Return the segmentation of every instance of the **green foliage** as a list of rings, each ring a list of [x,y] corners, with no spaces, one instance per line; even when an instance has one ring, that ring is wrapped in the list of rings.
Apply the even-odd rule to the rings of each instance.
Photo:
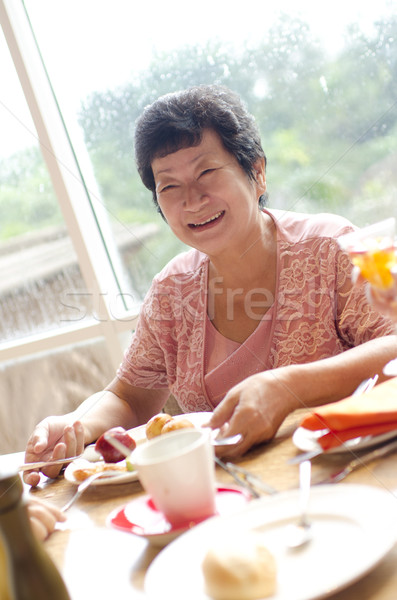
[[[134,122],[145,106],[162,94],[197,84],[214,83],[224,84],[239,93],[255,116],[261,131],[264,149],[268,158],[268,186],[271,205],[295,210],[340,212],[359,223],[373,214],[373,221],[383,212],[372,213],[375,202],[382,202],[387,211],[395,213],[395,158],[397,151],[397,44],[397,17],[377,23],[371,35],[363,33],[356,25],[350,27],[344,47],[338,56],[329,57],[306,23],[284,14],[259,42],[238,48],[215,39],[205,45],[184,46],[169,53],[157,52],[146,70],[135,74],[125,86],[93,93],[82,103],[79,118],[102,196],[112,220],[124,223],[146,223],[154,221],[161,229],[161,233],[146,244],[141,256],[142,270],[156,271],[180,247],[154,210],[150,192],[144,189],[134,167],[133,146]],[[37,150],[32,149],[18,154],[0,166],[0,238],[62,222],[47,172]],[[130,263],[129,270],[141,269]]]
[[[346,212],[366,170],[374,163],[387,158],[391,148],[373,141],[392,136],[397,119],[395,70],[397,58],[397,49],[393,41],[397,34],[397,20],[377,23],[373,37],[366,36],[355,26],[350,27],[345,48],[336,58],[329,58],[306,24],[285,14],[256,46],[248,45],[238,51],[218,41],[212,41],[206,46],[183,47],[168,54],[160,53],[155,55],[149,68],[124,87],[102,95],[94,94],[81,106],[80,119],[104,194],[117,212],[126,209],[133,198],[134,206],[152,212],[151,195],[143,192],[138,178],[131,170],[134,121],[146,105],[162,94],[200,83],[221,83],[239,92],[257,118],[268,160],[268,175],[271,203],[278,206],[294,206],[299,210],[326,210]],[[104,149],[108,143],[108,162],[113,164],[106,181],[103,166],[106,161]],[[111,176],[125,184],[111,186]],[[112,189],[111,201],[106,191]]]
[[[10,237],[48,226],[62,224],[62,219],[58,203],[53,190],[48,173],[38,148],[31,148],[16,154],[0,164],[0,239],[6,239]]]

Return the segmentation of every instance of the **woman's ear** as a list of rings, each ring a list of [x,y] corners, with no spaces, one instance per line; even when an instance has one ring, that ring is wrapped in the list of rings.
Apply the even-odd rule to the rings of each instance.
[[[266,190],[266,178],[265,163],[264,156],[256,161],[253,165],[253,171],[256,183],[259,189],[263,194]]]

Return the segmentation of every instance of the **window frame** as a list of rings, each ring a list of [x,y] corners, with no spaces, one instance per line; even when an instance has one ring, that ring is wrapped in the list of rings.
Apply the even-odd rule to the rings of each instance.
[[[79,161],[80,153],[84,153],[84,148],[78,147],[78,156],[68,133],[38,47],[22,0],[0,0],[0,22],[22,89],[36,128],[40,148],[49,172],[54,190],[71,240],[77,255],[79,267],[87,289],[94,295],[98,314],[89,320],[68,326],[0,344],[0,361],[8,361],[100,338],[104,339],[111,363],[115,369],[119,365],[125,348],[125,338],[122,334],[131,331],[135,326],[137,318],[137,308],[126,308],[122,315],[115,315],[111,305],[114,299],[121,296],[123,286],[116,274],[112,261],[117,260],[117,255],[109,244],[111,240],[101,226],[106,226],[106,219],[97,218],[102,205],[94,200],[100,196],[88,160]]]

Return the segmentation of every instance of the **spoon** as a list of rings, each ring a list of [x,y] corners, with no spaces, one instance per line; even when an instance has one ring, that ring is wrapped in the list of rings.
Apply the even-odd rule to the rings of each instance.
[[[387,376],[396,376],[397,374],[397,358],[388,362],[383,369],[383,373]]]
[[[299,494],[300,514],[299,521],[295,524],[288,525],[287,538],[287,546],[291,549],[296,549],[301,547],[311,540],[311,523],[308,518],[307,513],[310,495],[311,473],[311,461],[303,461],[299,466]]]
[[[212,440],[212,445],[217,446],[222,446],[233,445],[239,443],[242,439],[242,434],[237,433],[239,434],[236,434],[231,436],[227,436],[223,438],[219,438],[213,437]]]
[[[86,478],[83,482],[78,485],[76,493],[72,496],[70,500],[61,508],[61,511],[64,512],[70,508],[71,506],[82,494],[95,480],[101,478],[105,478],[120,475],[120,471],[114,470],[110,470],[106,471],[102,471],[96,472],[90,476]]]

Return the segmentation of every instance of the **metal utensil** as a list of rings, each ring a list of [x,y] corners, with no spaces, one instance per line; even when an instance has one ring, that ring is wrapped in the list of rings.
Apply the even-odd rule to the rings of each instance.
[[[61,459],[45,461],[41,461],[28,463],[23,464],[18,467],[18,471],[22,471],[33,470],[44,467],[48,466],[59,465],[67,464],[81,457],[81,454],[75,456]]]
[[[360,467],[365,466],[372,461],[393,452],[397,449],[397,439],[393,437],[393,440],[383,445],[360,456],[357,456],[349,462],[343,469],[328,476],[324,479],[316,483],[316,485],[336,483],[347,477],[350,473]]]
[[[215,446],[223,446],[234,445],[240,442],[243,438],[242,434],[234,434],[236,435],[229,436],[222,438],[212,437],[212,444]]]
[[[392,377],[397,376],[397,358],[390,361],[384,366],[383,370],[383,374],[387,376],[391,376]]]
[[[260,478],[245,469],[230,462],[225,463],[217,457],[215,457],[216,464],[229,473],[238,484],[248,490],[254,498],[258,498],[260,495],[257,490],[261,491],[268,494],[273,494],[277,493],[277,490],[265,482]]]
[[[99,471],[93,474],[87,478],[81,483],[79,485],[75,494],[71,498],[61,509],[64,512],[69,509],[72,505],[95,480],[100,478],[104,478],[111,477],[116,475],[120,475],[120,471],[113,470],[109,470],[105,471]]]
[[[313,450],[301,453],[291,458],[286,462],[289,464],[297,464],[303,461],[310,460],[320,455],[328,452],[328,450],[324,450],[321,446]],[[377,374],[370,378],[366,379],[361,382],[351,396],[358,396],[363,394],[367,392],[372,389],[375,385],[378,379],[378,375]],[[350,446],[354,446],[355,444],[359,444],[362,439],[362,436],[360,436],[347,441]]]
[[[237,473],[232,469],[225,464],[222,460],[215,456],[214,459],[216,464],[219,466],[232,476],[236,483],[242,487],[248,490],[253,497],[258,499],[260,495],[250,483],[243,477]]]
[[[299,521],[288,526],[287,531],[287,547],[291,549],[297,549],[303,546],[311,540],[311,523],[307,514],[310,496],[311,476],[311,462],[308,460],[299,464],[299,494],[300,514]]]
[[[259,477],[242,467],[234,464],[230,462],[227,462],[226,465],[227,468],[232,470],[236,473],[241,475],[245,480],[256,488],[265,493],[272,495],[277,493],[277,490],[264,481]]]

